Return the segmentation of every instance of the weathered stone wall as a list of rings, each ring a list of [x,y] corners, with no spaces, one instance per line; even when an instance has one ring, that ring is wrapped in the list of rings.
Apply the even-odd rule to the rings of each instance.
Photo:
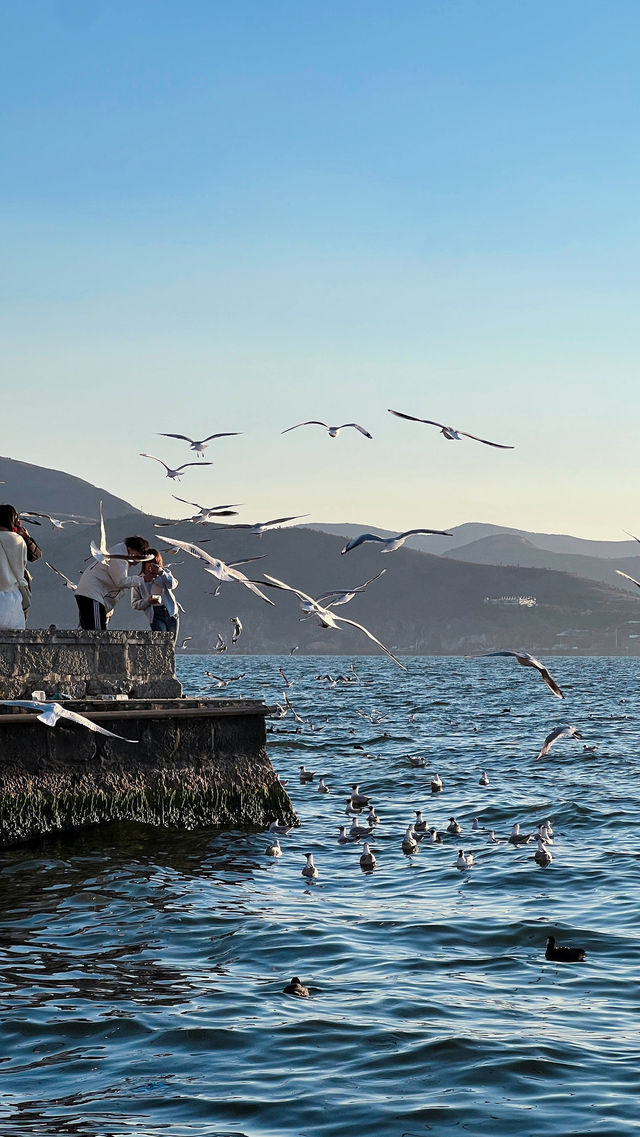
[[[79,629],[64,630],[55,628],[18,631],[0,630],[0,698],[30,698],[32,690],[44,690],[48,699],[63,694],[73,698],[122,694],[130,697],[179,698],[182,694],[182,687],[175,677],[175,657],[172,636],[168,633],[152,633],[148,631],[86,631]]]
[[[63,718],[52,729],[37,720],[34,714],[0,706],[0,847],[18,843],[49,833],[75,830],[98,823],[123,820],[192,829],[210,826],[257,827],[279,817],[289,824],[298,823],[291,803],[266,754],[265,718],[269,710],[259,702],[223,699],[190,700],[78,701],[63,704],[71,710],[96,716],[95,721],[133,742],[106,737]]]

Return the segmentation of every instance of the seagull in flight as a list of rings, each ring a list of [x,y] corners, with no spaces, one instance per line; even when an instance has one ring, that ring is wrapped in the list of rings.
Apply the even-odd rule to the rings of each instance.
[[[581,739],[583,735],[573,726],[557,726],[545,739],[543,745],[538,754],[537,759],[544,757],[552,747],[556,740],[563,738],[575,737]]]
[[[399,661],[373,634],[362,625],[354,621],[338,615],[327,608],[322,606],[319,602],[300,590],[296,589],[265,573],[265,578],[270,586],[291,592],[299,598],[301,610],[304,614],[303,618],[314,615],[323,628],[339,629],[339,624],[345,624],[353,627],[360,631],[373,642],[401,668],[407,670],[406,666]]]
[[[384,538],[378,535],[371,533],[364,533],[350,540],[347,544],[341,551],[342,556],[361,544],[369,541],[378,542],[382,547],[380,552],[385,553],[392,552],[400,548],[409,536],[422,534],[431,535],[454,536],[450,532],[423,528],[418,528],[407,531],[388,538]]]
[[[287,522],[300,519],[310,515],[306,514],[287,517],[283,517],[253,524],[245,523],[233,524],[221,527],[225,529],[244,529],[260,537],[269,529],[282,525]]]
[[[4,705],[21,707],[30,710],[37,710],[41,712],[35,717],[49,727],[54,727],[60,718],[74,722],[94,732],[127,742],[136,744],[138,740],[127,739],[104,728],[82,715],[67,709],[57,702],[53,701],[18,700],[0,700]]]
[[[239,617],[235,616],[231,618],[233,627],[232,634],[232,645],[236,643],[243,631],[243,626],[241,621]]]
[[[96,519],[90,518],[80,518],[75,515],[70,515],[63,520],[61,520],[43,512],[29,511],[24,511],[21,515],[30,523],[37,524],[41,523],[35,519],[40,518],[48,520],[54,528],[61,529],[66,525],[71,524],[79,525],[90,524],[95,524]]]
[[[317,598],[318,603],[323,602],[327,608],[343,605],[349,602],[358,594],[364,591],[368,585],[372,583],[384,574],[387,570],[383,568],[380,572],[360,585],[351,590],[343,591],[331,591],[323,594]]]
[[[241,673],[237,675],[226,678],[222,678],[207,670],[206,669],[205,675],[216,681],[216,684],[218,688],[226,687],[233,682],[238,681],[244,677],[246,673]]]
[[[634,578],[627,574],[621,571],[616,569],[616,573],[622,577],[626,579],[640,588],[640,582]]]
[[[100,544],[96,545],[93,539],[90,543],[90,550],[92,558],[97,562],[103,564],[111,560],[124,560],[131,564],[135,564],[149,561],[154,559],[153,554],[143,554],[132,556],[125,554],[118,554],[110,553],[107,547],[102,505],[102,500],[99,504]]]
[[[329,437],[334,438],[338,437],[340,431],[346,428],[354,428],[367,438],[372,440],[373,436],[369,432],[360,425],[356,423],[347,423],[337,426],[331,426],[319,420],[308,420],[290,427],[281,432],[283,434],[306,425],[319,425],[328,431]]]
[[[488,656],[497,656],[514,657],[521,666],[527,666],[532,667],[538,671],[545,683],[555,696],[561,699],[565,697],[559,687],[543,664],[526,651],[499,651],[495,652],[484,653]]]
[[[202,465],[210,465],[210,462],[196,463],[186,463],[175,469],[170,468],[169,466],[160,459],[153,455],[141,452],[140,456],[152,459],[163,465],[166,471],[166,475],[168,478],[181,480],[182,476],[182,471],[191,466]]]
[[[155,527],[168,527],[183,523],[189,522],[197,524],[205,524],[213,518],[222,517],[237,516],[237,511],[233,505],[220,505],[212,507],[205,507],[197,503],[187,501],[176,496],[172,495],[174,499],[183,503],[188,504],[199,510],[198,515],[160,523],[155,523]]]
[[[197,454],[198,458],[203,458],[206,447],[209,442],[215,439],[225,437],[238,436],[241,432],[225,432],[213,434],[201,440],[194,440],[186,436],[179,434],[159,433],[158,436],[163,437],[167,437],[185,441],[190,444],[190,448]]]
[[[451,440],[460,440],[465,437],[478,441],[496,448],[507,449],[513,449],[513,445],[498,444],[471,434],[440,423],[433,420],[428,420],[397,411],[389,408],[389,413],[397,417],[410,421],[419,422],[438,427],[446,439]]]
[[[221,582],[230,581],[238,581],[270,605],[274,603],[260,591],[255,582],[248,579],[236,566],[263,558],[246,558],[227,564],[221,560],[213,557],[196,545],[191,543],[164,537],[158,534],[158,539],[172,546],[176,546],[185,552],[205,563],[205,570]]]

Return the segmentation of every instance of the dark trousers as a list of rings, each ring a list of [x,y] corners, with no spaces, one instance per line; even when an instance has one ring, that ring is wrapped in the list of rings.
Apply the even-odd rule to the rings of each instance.
[[[79,612],[79,626],[85,630],[105,630],[107,626],[107,614],[105,606],[101,603],[88,597],[80,596],[76,593],[75,597]]]
[[[151,631],[158,632],[169,632],[173,634],[174,643],[177,638],[178,632],[178,618],[170,615],[167,609],[164,605],[159,605],[153,607],[153,616],[151,624]]]

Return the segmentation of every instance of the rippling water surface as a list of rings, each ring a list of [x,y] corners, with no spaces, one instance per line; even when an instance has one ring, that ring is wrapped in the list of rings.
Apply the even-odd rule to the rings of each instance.
[[[639,940],[639,660],[557,658],[548,665],[567,697],[555,700],[536,673],[509,659],[411,658],[407,675],[385,658],[354,660],[361,681],[331,686],[315,676],[348,672],[345,658],[182,657],[179,671],[189,695],[203,688],[205,667],[222,676],[247,675],[218,693],[282,701],[281,665],[292,682],[288,695],[303,724],[276,719],[268,736],[270,759],[287,785],[302,825],[282,840],[283,858],[266,857],[267,837],[257,832],[165,832],[139,826],[114,826],[0,853],[1,938],[0,943],[0,1135],[119,1137],[123,1134],[224,1137],[328,1137],[363,1132],[411,1137],[452,1132],[542,1135],[632,1134],[640,1131]],[[336,844],[348,792],[357,780],[383,818],[375,833],[376,870],[365,874],[358,865],[362,846]],[[526,833],[549,816],[555,829],[552,865],[542,869],[532,860],[533,846],[489,845],[486,832],[471,829],[472,819],[506,837],[517,819]],[[439,830],[455,815],[464,833],[404,857],[401,836],[417,809]],[[548,933],[588,951],[583,964],[548,964],[543,954]],[[568,722],[585,737],[558,741],[544,760],[534,758],[550,728]],[[326,777],[330,795],[298,781],[300,763]],[[281,989],[295,973],[310,987],[310,999],[288,998]],[[310,883],[301,876],[305,852],[313,852],[320,876]],[[476,864],[466,873],[455,868],[458,847],[473,851]],[[442,794],[429,790],[435,770],[445,782]],[[411,767],[409,755],[426,757],[425,768]],[[477,784],[485,768],[491,785]]]

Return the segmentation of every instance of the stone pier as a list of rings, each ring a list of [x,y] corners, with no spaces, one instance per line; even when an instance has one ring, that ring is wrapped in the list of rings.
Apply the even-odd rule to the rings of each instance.
[[[33,691],[45,691],[45,697],[121,737],[111,738],[63,717],[52,728],[37,719],[38,711],[0,703],[0,848],[51,833],[77,830],[90,825],[121,820],[190,829],[208,827],[263,827],[275,817],[296,825],[298,819],[267,755],[265,720],[271,709],[257,700],[180,698],[181,687],[174,675],[174,651],[170,635],[145,632],[50,631],[0,632],[0,699],[31,699]]]

